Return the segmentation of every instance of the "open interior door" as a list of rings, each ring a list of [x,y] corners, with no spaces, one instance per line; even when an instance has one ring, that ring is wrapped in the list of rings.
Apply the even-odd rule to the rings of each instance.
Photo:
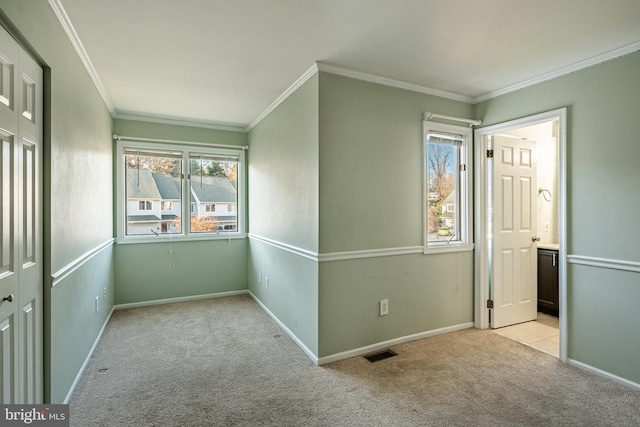
[[[491,327],[496,328],[534,320],[537,316],[537,229],[536,183],[537,179],[536,158],[536,141],[495,135],[493,139],[493,210],[492,233],[493,238],[491,294],[493,302],[493,310],[491,318]]]

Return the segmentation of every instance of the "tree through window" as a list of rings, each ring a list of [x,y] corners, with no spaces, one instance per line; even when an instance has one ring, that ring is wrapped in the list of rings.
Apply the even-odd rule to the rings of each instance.
[[[470,140],[470,130],[462,127],[429,122],[425,122],[424,158],[425,178],[424,186],[425,234],[425,250],[449,248],[467,244],[468,240],[468,193],[470,174],[468,170],[468,147]]]

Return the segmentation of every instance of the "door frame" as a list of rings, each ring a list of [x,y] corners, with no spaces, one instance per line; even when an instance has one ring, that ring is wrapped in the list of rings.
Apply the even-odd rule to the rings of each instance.
[[[490,327],[489,320],[489,311],[486,307],[489,293],[489,281],[487,231],[487,168],[484,154],[487,149],[487,136],[555,120],[559,121],[558,136],[558,164],[559,168],[558,197],[559,271],[559,336],[560,340],[559,359],[564,362],[567,356],[567,327],[566,304],[567,299],[566,278],[566,257],[567,249],[566,245],[567,221],[567,178],[566,155],[567,133],[567,107],[550,111],[475,129],[474,134],[474,159],[475,163],[474,192],[474,223],[475,256],[474,277],[474,327],[480,329],[486,329]]]

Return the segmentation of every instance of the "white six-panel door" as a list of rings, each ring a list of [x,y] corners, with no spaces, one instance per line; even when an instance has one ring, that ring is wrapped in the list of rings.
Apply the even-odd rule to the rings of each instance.
[[[536,145],[535,141],[499,136],[493,136],[493,243],[492,258],[493,262],[492,293],[494,307],[492,315],[491,327],[496,328],[537,319],[537,245],[536,241],[537,207],[536,202],[537,192]]]
[[[42,403],[42,330],[43,326],[42,309],[43,300],[42,263],[42,188],[41,174],[42,144],[42,70],[37,64],[4,29],[0,27],[0,165],[2,210],[0,216],[0,232],[2,239],[0,250],[0,333],[0,374],[2,381],[0,392],[0,403]]]

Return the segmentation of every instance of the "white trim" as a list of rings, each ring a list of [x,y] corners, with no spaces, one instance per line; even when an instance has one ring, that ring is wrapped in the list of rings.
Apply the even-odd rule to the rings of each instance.
[[[428,118],[435,117],[466,121],[466,119],[462,119],[430,113],[425,113],[423,117],[422,150],[422,190],[423,194],[422,205],[423,250],[425,254],[434,254],[438,253],[470,251],[474,249],[473,240],[473,195],[472,191],[474,178],[473,171],[473,131],[470,127],[448,124],[427,120]],[[428,199],[429,186],[428,181],[429,177],[428,152],[428,135],[432,130],[434,133],[443,132],[462,136],[462,144],[459,150],[459,164],[464,164],[466,169],[458,171],[456,180],[458,184],[456,190],[460,195],[459,202],[460,206],[455,206],[459,212],[457,230],[460,239],[453,242],[447,243],[447,241],[437,242],[429,242],[428,223]]]
[[[567,363],[578,368],[586,371],[601,377],[606,378],[623,385],[636,390],[640,392],[640,384],[627,379],[597,368],[579,361],[568,358]]]
[[[244,171],[246,167],[246,146],[236,146],[232,145],[222,148],[213,144],[194,142],[126,137],[113,134],[113,138],[116,142],[115,153],[116,162],[115,173],[117,202],[116,207],[117,243],[133,242],[142,243],[199,240],[211,240],[241,238],[245,237],[246,217],[246,175]],[[237,184],[236,188],[238,205],[237,212],[237,230],[224,230],[208,233],[191,233],[189,227],[182,227],[181,234],[158,234],[155,239],[150,235],[126,235],[126,198],[125,177],[126,169],[124,160],[125,148],[158,149],[158,144],[166,144],[161,149],[179,152],[182,159],[182,171],[183,175],[181,192],[183,196],[180,210],[182,218],[189,218],[191,214],[190,198],[185,195],[192,195],[188,174],[189,156],[191,152],[201,153],[199,152],[238,157]]]
[[[60,2],[60,0],[48,0],[49,4],[80,58],[86,69],[96,88],[103,100],[109,111],[113,116],[114,110],[113,105],[89,57],[64,8]]]
[[[249,290],[239,290],[237,291],[231,291],[189,296],[163,299],[146,301],[131,303],[126,303],[114,305],[113,309],[118,310],[142,307],[175,303],[199,300],[233,296],[242,295],[249,293]]]
[[[351,78],[364,81],[416,92],[468,103],[472,103],[473,98],[468,96],[409,83],[380,76],[344,68],[319,62],[317,62],[317,67],[319,71]]]
[[[270,239],[265,237],[250,233],[247,234],[250,240],[255,240],[260,242],[285,251],[317,262],[319,257],[317,252],[314,252],[284,243]]]
[[[84,372],[102,336],[109,322],[114,310],[113,306],[98,334],[80,369],[79,370],[69,390],[62,403],[64,404],[68,404],[73,393],[78,384],[81,379]]]
[[[318,65],[317,63],[312,66],[290,86],[260,114],[245,128],[246,133],[250,131],[256,126],[268,115],[273,111],[302,85],[318,72]]]
[[[615,59],[634,52],[640,50],[640,41],[618,48],[579,62],[563,67],[554,71],[547,73],[541,75],[510,86],[481,95],[472,99],[471,103],[475,104],[496,97],[550,80],[559,77],[614,59]]]
[[[315,364],[318,365],[318,358],[298,337],[277,318],[251,291],[247,291],[252,298],[272,320],[286,333]]]
[[[113,244],[115,240],[114,238],[110,238],[110,239],[103,243],[95,247],[79,257],[56,272],[51,274],[51,282],[50,286],[53,287],[56,285],[84,264],[102,251]]]
[[[462,118],[446,115],[439,114],[430,112],[425,112],[423,115],[423,120],[428,121],[433,118],[460,122],[467,123],[469,127],[482,125],[482,120],[477,120]]]
[[[569,263],[604,268],[614,269],[632,272],[640,272],[640,262],[601,258],[577,255],[568,255],[567,259]]]
[[[217,130],[246,133],[246,126],[240,125],[225,124],[216,122],[197,122],[186,120],[156,116],[143,116],[135,114],[114,112],[113,117],[115,119],[137,121],[147,122],[171,125],[184,126]]]
[[[476,166],[475,183],[475,238],[476,252],[474,272],[475,293],[474,297],[475,327],[481,329],[489,329],[488,310],[485,305],[489,295],[488,280],[486,236],[486,195],[485,136],[516,129],[553,120],[559,120],[558,138],[559,154],[558,214],[559,218],[559,323],[560,340],[559,357],[560,361],[566,361],[568,344],[567,339],[568,326],[567,315],[567,275],[566,271],[567,259],[566,249],[567,235],[567,209],[566,205],[567,191],[567,158],[566,154],[567,136],[567,108],[561,108],[555,110],[497,124],[475,130],[474,138],[475,142],[475,162]]]
[[[175,236],[168,234],[167,235],[151,236],[144,235],[138,236],[134,235],[128,236],[117,241],[118,245],[141,244],[158,243],[160,242],[167,243],[205,241],[225,241],[246,239],[246,235],[241,233],[230,235],[231,231],[225,231],[221,230],[216,232],[207,233],[201,236],[193,234],[186,236],[181,235]]]
[[[249,150],[249,145],[239,145],[219,144],[196,141],[173,140],[165,139],[150,138],[125,136],[113,133],[112,138],[117,141],[146,142],[168,144],[174,144],[192,146],[198,146],[210,148],[219,148],[241,150]]]
[[[370,258],[390,256],[416,254],[422,254],[424,249],[422,246],[410,246],[408,247],[386,248],[379,249],[359,250],[318,254],[318,261],[323,262],[338,261]]]
[[[287,244],[254,234],[248,232],[247,236],[251,239],[305,258],[318,262],[327,262],[371,258],[402,255],[417,254],[421,254],[424,250],[424,246],[415,246],[391,248],[372,249],[325,253],[321,254]]]
[[[473,322],[469,322],[460,324],[419,333],[393,339],[347,351],[327,356],[322,357],[317,360],[317,365],[323,365],[349,358],[359,356],[375,351],[412,341],[461,330],[468,329],[473,327]]]

